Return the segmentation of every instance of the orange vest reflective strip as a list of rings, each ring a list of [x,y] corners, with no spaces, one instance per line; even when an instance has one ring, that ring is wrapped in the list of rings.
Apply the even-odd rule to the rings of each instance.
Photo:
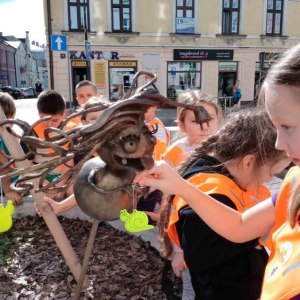
[[[295,228],[291,228],[290,224],[286,221],[278,230],[273,233],[274,253],[272,260],[268,262],[265,272],[261,300],[288,300],[300,294],[300,249],[299,245],[300,237],[300,229],[298,223]]]
[[[299,183],[300,181],[300,171],[298,166],[291,168],[285,177],[284,181],[282,183],[279,193],[277,197],[275,208],[275,223],[271,230],[270,230],[269,234],[264,237],[263,238],[269,246],[268,247],[271,252],[269,259],[269,261],[273,258],[274,252],[272,248],[273,247],[272,234],[276,231],[286,222],[287,218],[287,212],[289,199],[292,192]]]
[[[165,160],[171,163],[174,167],[178,167],[183,160],[187,157],[187,153],[184,152],[182,148],[177,145],[174,145],[167,149],[167,150],[162,157]]]
[[[219,174],[212,174],[200,173],[189,178],[188,181],[200,190],[205,193],[209,195],[214,194],[221,194],[227,196],[234,203],[236,207],[239,212],[243,212],[253,206],[257,204],[257,201],[260,202],[268,198],[266,190],[263,187],[261,190],[266,192],[263,194],[257,194],[257,198],[253,196],[255,195],[254,191],[246,192],[242,191],[231,179],[223,175]],[[173,200],[171,209],[168,229],[168,233],[171,238],[176,245],[181,248],[175,225],[179,218],[179,210],[184,207],[188,205],[181,197],[175,196]]]
[[[40,123],[36,125],[33,129],[37,135],[40,139],[45,140],[44,132],[46,129],[46,127],[41,123]],[[45,150],[49,153],[53,153],[55,151],[50,148],[48,148]],[[63,165],[59,165],[59,166],[56,167],[61,171],[63,170]],[[67,146],[66,144],[65,146]]]
[[[166,142],[162,140],[157,139],[156,144],[154,150],[154,159],[157,160],[161,160],[162,158],[162,156],[166,151],[170,141],[170,136],[164,125],[159,119],[155,118],[155,119],[151,121],[148,127],[150,131],[153,130],[153,126],[155,129],[155,124],[157,124],[161,126],[164,130],[166,135]]]

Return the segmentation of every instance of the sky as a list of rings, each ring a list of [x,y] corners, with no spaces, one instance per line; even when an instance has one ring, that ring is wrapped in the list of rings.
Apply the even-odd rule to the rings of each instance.
[[[0,32],[2,32],[4,36],[12,35],[18,38],[24,38],[26,35],[26,31],[29,31],[29,35],[30,43],[34,40],[39,42],[39,44],[45,44],[46,42],[44,19],[43,0],[0,0]]]

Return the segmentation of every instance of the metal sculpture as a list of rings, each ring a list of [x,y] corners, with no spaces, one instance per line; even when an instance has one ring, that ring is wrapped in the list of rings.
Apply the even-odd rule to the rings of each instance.
[[[31,126],[24,121],[16,120],[6,120],[0,122],[0,126],[11,124],[19,125],[24,130],[24,135],[18,135],[7,126],[7,131],[27,145],[29,153],[20,158],[8,157],[8,163],[0,167],[0,172],[5,169],[9,169],[10,173],[0,178],[8,178],[16,176],[20,176],[18,180],[12,184],[12,189],[18,192],[25,192],[34,187],[29,181],[39,177],[39,184],[35,192],[56,193],[66,190],[74,181],[74,193],[78,204],[85,213],[95,219],[91,232],[75,298],[78,299],[91,251],[99,220],[106,221],[119,219],[120,211],[124,209],[131,212],[133,208],[132,197],[132,183],[136,172],[151,168],[154,163],[152,156],[156,140],[154,136],[157,128],[148,129],[144,122],[144,114],[152,106],[161,107],[165,105],[188,108],[194,112],[196,122],[202,127],[203,122],[208,124],[210,116],[202,106],[195,106],[174,102],[161,95],[155,85],[157,79],[155,75],[147,72],[140,72],[135,75],[132,84],[124,99],[110,105],[94,107],[72,115],[58,128],[49,128],[44,131],[45,140],[38,139],[32,128],[39,122],[43,121],[48,118],[41,119]],[[103,110],[105,109],[104,113],[91,125],[78,127],[67,131],[63,130],[65,124],[73,118],[89,112]],[[68,166],[68,162],[77,155],[82,155],[82,160],[75,166],[69,166],[69,170],[63,176],[50,183],[45,183],[45,177],[50,171],[63,164]],[[11,167],[15,162],[25,160],[31,153],[43,156],[49,157],[49,161],[24,169]],[[149,83],[132,92],[140,75],[147,75],[154,78]],[[137,203],[141,197],[147,195],[149,189],[139,186],[135,186]],[[57,188],[56,184],[68,177],[67,183],[63,187]],[[44,154],[38,149],[52,149],[51,153]],[[100,158],[91,159],[96,151]]]

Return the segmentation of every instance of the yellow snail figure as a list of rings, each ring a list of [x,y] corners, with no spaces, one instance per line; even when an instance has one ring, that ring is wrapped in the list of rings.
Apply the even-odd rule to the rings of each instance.
[[[135,208],[132,213],[133,214],[129,214],[126,209],[124,209],[120,211],[120,220],[124,222],[125,222],[125,229],[129,232],[136,232],[148,230],[154,228],[154,226],[150,225],[148,225],[148,217],[144,212],[138,211]]]
[[[12,215],[14,211],[14,208],[12,200],[8,200],[7,202],[7,206],[5,208],[2,203],[1,205],[0,203],[0,232],[4,232],[9,230],[12,226]]]

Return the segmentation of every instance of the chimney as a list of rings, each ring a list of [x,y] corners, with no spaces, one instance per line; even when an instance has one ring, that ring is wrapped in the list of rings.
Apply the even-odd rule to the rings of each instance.
[[[36,42],[36,46],[39,46],[39,42]]]
[[[0,37],[4,36],[3,35],[2,31],[1,33],[0,31]]]
[[[35,41],[31,41],[33,42],[30,44],[35,45]]]
[[[45,48],[45,46],[46,45],[42,44],[42,48]]]

